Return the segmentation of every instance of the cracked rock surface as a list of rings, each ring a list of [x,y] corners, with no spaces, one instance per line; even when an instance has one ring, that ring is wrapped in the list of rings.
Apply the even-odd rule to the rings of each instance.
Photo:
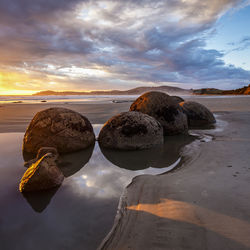
[[[88,119],[79,113],[68,109],[62,108],[51,108],[38,112],[34,117],[30,123],[26,131],[23,141],[23,151],[33,153],[37,153],[40,148],[45,147],[52,147],[56,148],[59,153],[64,153],[71,152],[87,148],[94,143],[95,137],[92,126]]]
[[[215,123],[216,121],[214,116],[212,112],[205,106],[199,103],[191,101],[184,101],[186,102],[181,102],[180,105],[182,107],[183,111],[187,116],[188,120],[188,125],[191,127],[199,127],[211,125]]]
[[[100,132],[98,140],[99,140],[99,143],[102,147],[118,149],[126,149],[130,150],[135,149],[141,149],[153,147],[155,145],[163,143],[163,130],[161,124],[152,117],[148,115],[138,112],[124,112],[113,117],[106,122]]]
[[[151,91],[144,94],[139,97],[130,107],[130,111],[138,111],[149,115],[153,117],[163,125],[164,135],[174,135],[183,133],[187,133],[188,127],[187,118],[178,104],[175,99],[168,95],[162,92]]]

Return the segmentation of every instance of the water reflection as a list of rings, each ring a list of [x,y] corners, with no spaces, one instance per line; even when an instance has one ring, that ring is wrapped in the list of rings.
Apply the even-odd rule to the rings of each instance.
[[[0,134],[0,157],[1,161],[0,172],[0,220],[1,250],[16,249],[17,240],[22,248],[28,250],[36,248],[37,250],[50,249],[84,249],[88,250],[96,249],[111,228],[117,208],[120,196],[125,188],[135,176],[142,174],[162,174],[179,161],[182,148],[196,137],[188,136],[178,136],[166,138],[166,142],[162,147],[151,150],[130,152],[130,156],[125,152],[102,152],[97,142],[92,148],[63,156],[59,164],[66,177],[63,183],[58,189],[42,192],[31,193],[24,196],[18,190],[18,184],[25,170],[22,166],[23,162],[20,146],[22,142],[23,134]],[[94,126],[96,135],[101,126]],[[117,157],[118,153],[125,154]],[[14,236],[15,241],[11,240]],[[36,224],[36,230],[33,229]]]
[[[180,135],[174,136],[165,137],[165,141],[164,144],[150,149],[135,151],[128,151],[114,150],[108,149],[101,147],[101,151],[108,160],[118,167],[134,171],[139,170],[150,168],[165,168],[173,164],[180,158],[181,150],[185,145],[189,144],[197,138],[195,136],[187,135]]]
[[[56,187],[49,190],[40,191],[36,192],[28,192],[22,193],[24,197],[31,206],[35,212],[41,213],[48,205],[53,197],[57,191],[59,187]]]
[[[58,161],[58,165],[62,172],[65,177],[69,177],[69,176],[73,175],[86,165],[89,161],[92,155],[93,151],[95,145],[94,144],[92,145],[86,149],[79,151],[62,155],[60,155],[57,161]],[[56,187],[49,190],[40,191],[23,193],[24,197],[34,210],[36,212],[37,212],[41,213],[48,205],[55,194],[59,188],[60,187]],[[27,160],[33,159],[35,157],[34,154],[30,154],[23,151],[23,157]]]
[[[58,164],[65,177],[68,177],[75,174],[77,172],[88,163],[92,155],[94,148],[95,145],[93,143],[93,145],[89,147],[86,149],[79,151],[67,154],[61,155],[58,160]]]
[[[182,148],[196,139],[197,137],[189,135],[166,136],[164,144],[150,149],[134,151],[125,151],[100,148],[98,143],[84,150],[72,153],[61,155],[58,160],[58,164],[65,177],[71,177],[69,181],[65,179],[63,185],[70,189],[72,193],[90,200],[97,199],[108,199],[119,198],[123,190],[131,181],[133,177],[143,174],[161,174],[170,170],[177,165],[180,160]],[[58,188],[47,192],[37,192],[25,195],[27,201],[36,212],[41,212],[47,207],[53,196],[57,192]],[[94,128],[96,135],[100,131],[101,125],[95,125]],[[24,159],[29,160],[35,156],[26,154]]]

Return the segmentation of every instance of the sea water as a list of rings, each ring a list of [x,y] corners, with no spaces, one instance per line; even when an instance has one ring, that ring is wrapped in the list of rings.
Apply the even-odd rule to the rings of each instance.
[[[169,137],[163,145],[153,149],[138,151],[126,151],[106,150],[99,147],[98,143],[88,149],[63,156],[60,165],[61,169],[65,176],[63,184],[59,187],[47,191],[30,193],[23,195],[17,190],[20,180],[26,169],[23,165],[24,161],[21,148],[22,144],[23,133],[0,133],[0,234],[1,250],[30,250],[81,249],[96,249],[111,228],[113,223],[120,197],[125,187],[132,181],[133,177],[143,174],[162,174],[170,170],[180,162],[182,148],[194,141],[195,137],[186,135]],[[93,127],[97,135],[102,125],[97,124]]]

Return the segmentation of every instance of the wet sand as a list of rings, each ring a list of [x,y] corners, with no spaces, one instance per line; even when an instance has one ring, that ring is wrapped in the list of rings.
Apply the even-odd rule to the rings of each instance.
[[[179,136],[173,137],[173,141],[169,141],[156,148],[141,151],[136,154],[132,151],[122,152],[102,150],[97,143],[88,149],[61,156],[59,165],[65,177],[63,183],[60,187],[46,191],[22,194],[18,190],[19,181],[26,169],[23,165],[23,160],[21,148],[24,133],[0,133],[0,157],[1,161],[0,168],[0,234],[1,250],[17,250],[72,249],[82,249],[91,250],[96,249],[112,227],[120,197],[124,189],[131,181],[134,176],[145,174],[161,174],[171,169],[180,162],[182,148],[196,139],[192,136]],[[102,125],[94,125],[95,132],[97,135]],[[135,170],[130,167],[136,166]]]
[[[120,197],[124,189],[131,181],[134,176],[145,174],[150,174],[154,175],[164,173],[174,167],[180,162],[182,148],[196,139],[196,137],[186,135],[176,136],[156,148],[139,151],[124,151],[106,150],[99,147],[98,143],[93,147],[77,152],[60,156],[60,167],[65,177],[62,185],[58,188],[46,191],[27,194],[21,194],[18,189],[19,182],[26,169],[23,165],[26,155],[22,156],[22,141],[24,133],[23,125],[30,121],[26,117],[23,123],[15,122],[7,124],[6,129],[10,128],[14,130],[10,133],[0,132],[0,157],[1,161],[0,168],[0,236],[1,250],[26,250],[63,249],[67,250],[76,249],[92,250],[97,248],[112,227]],[[31,107],[18,106],[20,116],[22,112],[27,117],[33,112]],[[93,124],[95,133],[97,136],[103,124]],[[112,109],[104,110],[102,115],[107,116],[111,110],[115,112],[116,106]],[[98,108],[93,103],[91,107],[92,113],[99,112]],[[12,105],[7,107],[10,112]],[[22,132],[12,132],[20,129]],[[99,118],[98,122],[104,121]]]
[[[74,166],[74,170],[65,168],[63,173],[67,177],[62,186],[38,201],[35,197],[24,197],[16,190],[18,182],[24,171],[22,166],[23,162],[20,150],[23,133],[35,113],[43,109],[56,106],[70,108],[87,116],[93,124],[102,124],[113,115],[129,109],[130,103],[83,104],[51,104],[47,103],[37,104],[1,104],[0,111],[1,155],[1,188],[0,197],[1,201],[0,234],[3,249],[33,249],[35,245],[39,249],[95,249],[111,228],[118,204],[119,195],[133,177],[138,175],[125,190],[120,203],[120,209],[113,228],[100,247],[104,249],[220,249],[250,249],[250,202],[249,198],[250,176],[249,156],[250,144],[249,126],[250,122],[250,97],[230,98],[207,98],[195,96],[187,98],[204,104],[217,114],[218,118],[228,123],[224,130],[219,126],[217,130],[191,131],[199,135],[206,134],[209,139],[192,141],[188,139],[176,144],[176,151],[172,150],[166,162],[170,164],[178,164],[178,168],[167,174],[160,174],[167,171],[161,164],[164,158],[156,156],[151,163],[155,168],[141,169],[140,163],[132,156],[114,154],[100,150],[97,144],[91,156],[87,156]],[[180,151],[184,156],[179,163]],[[171,149],[172,141],[165,149]],[[147,154],[138,158],[143,160]],[[163,169],[157,170],[157,165]],[[186,144],[184,152],[181,151]],[[16,239],[17,244],[12,239]]]
[[[249,197],[250,183],[250,136],[249,132],[250,124],[250,98],[245,98],[240,106],[241,99],[234,99],[225,107],[219,105],[221,100],[215,99],[202,99],[219,112],[217,118],[221,119],[226,122],[226,128],[207,131],[193,131],[213,136],[213,140],[209,142],[196,142],[186,147],[181,167],[169,173],[156,176],[146,175],[135,177],[130,185],[125,189],[124,194],[120,201],[120,208],[113,229],[100,247],[102,249],[172,249],[179,250],[188,249],[229,250],[250,249],[250,201]],[[229,100],[222,100],[223,106]]]
[[[11,132],[24,132],[26,129],[30,121],[36,113],[44,109],[52,107],[59,107],[68,108],[78,112],[86,116],[90,120],[92,124],[102,124],[106,122],[110,117],[118,113],[126,111],[129,109],[129,103],[116,103],[94,104],[68,104],[58,103],[28,104],[23,103],[17,104],[10,103],[12,104],[2,104],[0,108],[0,133]]]
[[[24,103],[18,103],[20,104],[13,103],[0,105],[0,133],[9,132],[24,132],[30,121],[37,112],[47,108],[54,107],[62,107],[71,109],[81,113],[87,117],[94,124],[102,124],[106,122],[110,117],[118,113],[128,111],[131,104],[131,102],[117,103],[98,103],[89,104],[81,103],[83,104],[65,103],[46,103],[28,104]],[[205,96],[207,97],[195,96],[189,96],[184,98],[187,100],[197,101],[205,105],[214,112],[235,111],[250,111],[249,97],[241,96],[237,96],[233,97],[227,96],[224,98],[217,97],[213,97]]]

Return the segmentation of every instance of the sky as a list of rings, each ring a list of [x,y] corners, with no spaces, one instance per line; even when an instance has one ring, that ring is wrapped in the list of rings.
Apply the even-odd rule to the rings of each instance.
[[[141,86],[159,86],[164,85],[181,87],[186,89],[211,87],[225,89],[239,88],[250,83],[250,0],[239,1],[235,0],[123,0],[103,1],[99,0],[0,0],[0,94],[31,94],[38,91],[47,90],[63,91],[67,90],[84,91],[118,89],[123,90]]]

